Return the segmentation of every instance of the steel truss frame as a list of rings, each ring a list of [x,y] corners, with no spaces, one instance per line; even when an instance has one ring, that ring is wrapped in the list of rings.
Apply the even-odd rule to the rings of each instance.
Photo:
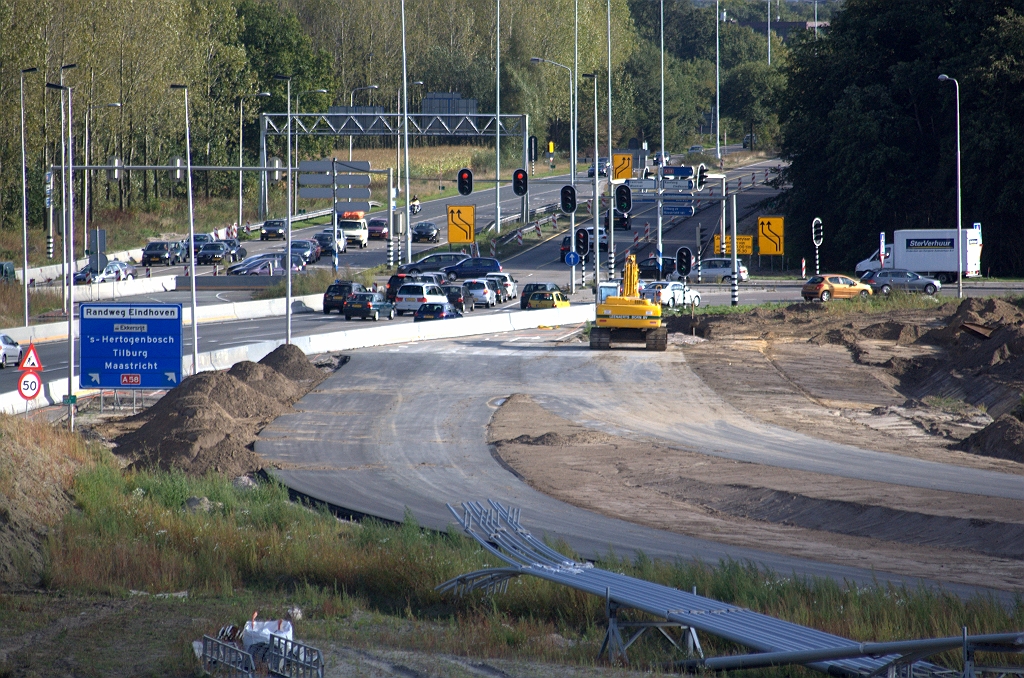
[[[698,630],[752,649],[750,654],[686,660],[675,664],[677,668],[694,671],[699,669],[726,670],[799,664],[826,674],[859,678],[878,676],[918,678],[972,678],[989,670],[974,665],[975,651],[1024,653],[1024,632],[955,637],[876,643],[860,643],[684,591],[596,568],[591,564],[570,560],[531,535],[520,523],[521,509],[509,508],[491,500],[489,509],[477,502],[463,502],[461,512],[447,505],[459,525],[487,551],[507,563],[508,567],[490,568],[460,575],[436,587],[440,592],[461,595],[479,590],[489,593],[505,591],[509,578],[528,574],[605,598],[609,622],[602,653],[607,649],[611,659],[626,659],[626,650],[636,637],[625,644],[617,628],[624,625],[616,619],[618,609],[634,609],[688,629],[694,639]],[[959,672],[921,661],[928,656],[959,648],[964,650],[964,670]]]

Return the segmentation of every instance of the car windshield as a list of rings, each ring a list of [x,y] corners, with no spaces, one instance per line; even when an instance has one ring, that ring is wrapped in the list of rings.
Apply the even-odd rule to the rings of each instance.
[[[423,223],[417,224],[414,228],[414,230],[419,231],[429,231],[435,228],[433,224],[429,223]]]
[[[487,288],[486,284],[482,282],[472,282],[467,284],[467,287],[471,290],[479,290]]]
[[[221,250],[224,246],[220,244],[216,243],[211,243],[203,245],[201,249],[205,251],[217,251]]]
[[[369,302],[375,300],[375,295],[372,293],[361,293],[353,295],[354,300],[362,302]]]
[[[149,243],[146,248],[147,251],[152,251],[165,250],[169,249],[169,244],[165,242],[155,242],[153,243]]]
[[[443,305],[439,304],[422,304],[419,310],[422,313],[441,313],[444,309]]]
[[[351,289],[351,285],[332,285],[328,287],[327,293],[332,294],[340,294],[349,292]]]
[[[552,294],[547,292],[537,292],[532,295],[531,299],[536,300],[550,301],[552,298]]]
[[[399,289],[399,294],[406,295],[421,295],[424,293],[423,286],[419,285],[404,285]]]
[[[347,220],[339,220],[338,225],[339,229],[357,229],[361,228],[363,224],[359,221]]]

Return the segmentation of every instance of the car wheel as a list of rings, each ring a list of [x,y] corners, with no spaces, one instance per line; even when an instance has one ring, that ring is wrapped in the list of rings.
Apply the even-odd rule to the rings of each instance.
[[[389,320],[393,320],[395,317],[395,309],[394,311],[393,307],[389,313],[388,318]]]
[[[135,277],[131,274],[129,274],[126,276],[126,280],[130,281],[131,280]]]
[[[732,280],[731,276],[723,276],[720,281],[724,284],[731,284]]]
[[[379,313],[378,311],[374,311],[372,318],[373,321],[376,322],[379,320]]]
[[[859,294],[862,299],[867,299],[869,296],[869,292],[866,290],[861,290]]]
[[[418,269],[412,269],[408,271],[409,276],[410,275],[418,275],[422,272]]]
[[[886,285],[881,286],[880,291],[882,295],[887,296],[891,293],[892,289],[890,285],[886,284]]]
[[[329,309],[325,307],[323,310],[323,312],[325,315],[329,315],[330,314],[330,310]]]
[[[924,292],[929,295],[934,295],[937,291],[934,284],[929,283],[924,287]]]
[[[447,276],[448,280],[453,281],[457,279],[457,275],[454,273],[448,273]]]
[[[345,314],[345,316],[344,316],[346,321],[350,321],[351,320],[351,316],[349,314]]]
[[[667,304],[670,309],[675,307],[675,300],[674,296],[669,299],[668,304]]]
[[[832,296],[830,291],[828,290],[823,290],[820,295],[820,300],[823,302],[828,302],[831,297]]]

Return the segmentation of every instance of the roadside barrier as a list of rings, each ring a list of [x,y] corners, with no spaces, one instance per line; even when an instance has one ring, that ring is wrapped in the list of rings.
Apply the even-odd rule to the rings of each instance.
[[[566,308],[517,311],[450,320],[384,325],[293,338],[293,343],[307,355],[435,339],[445,339],[535,328],[575,324],[594,320],[596,310],[594,304],[581,304]],[[258,361],[284,343],[283,338],[206,352],[199,354],[198,371],[223,370],[243,361]],[[0,412],[14,414],[62,403],[64,396],[68,394],[66,378],[44,383],[41,394],[26,404],[16,391],[0,393]],[[184,355],[182,363],[182,375],[193,373],[192,356]],[[89,395],[96,391],[75,389],[79,395]],[[246,304],[284,302],[283,298],[269,302],[245,302]],[[322,304],[322,296],[312,295],[316,297]]]

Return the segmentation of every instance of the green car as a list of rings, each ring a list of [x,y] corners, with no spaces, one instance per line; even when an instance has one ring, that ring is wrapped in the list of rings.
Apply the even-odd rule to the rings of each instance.
[[[382,317],[390,320],[395,318],[395,308],[393,303],[386,301],[383,294],[372,292],[363,292],[353,294],[345,299],[342,311],[347,321],[355,317],[376,321]]]

